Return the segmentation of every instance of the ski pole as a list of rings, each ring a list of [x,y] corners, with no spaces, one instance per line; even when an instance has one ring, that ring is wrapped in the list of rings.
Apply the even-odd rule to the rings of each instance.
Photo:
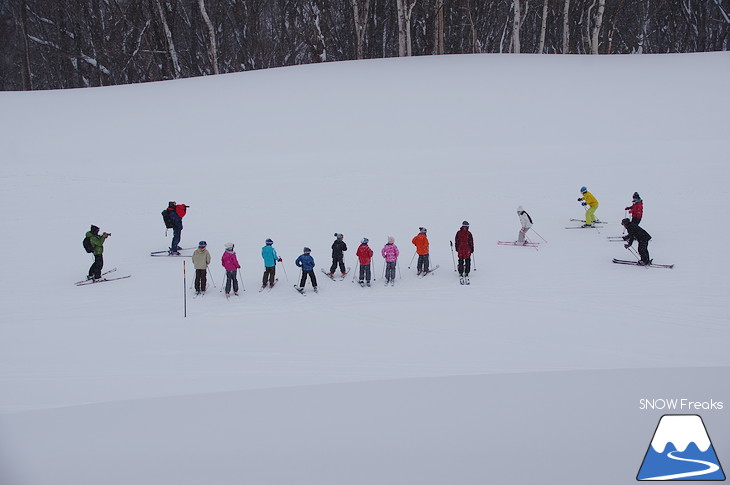
[[[210,269],[210,267],[208,267],[207,269],[210,277],[211,283],[213,284],[214,288],[216,288],[215,281],[214,283],[214,278]]]
[[[399,262],[397,262],[397,266],[399,275],[399,279],[402,279],[402,276],[400,268]]]
[[[387,261],[386,261],[383,267],[382,278],[385,278],[385,273],[387,265]]]
[[[359,261],[356,265],[355,271],[352,278],[352,283],[356,282],[355,281],[355,275],[357,274],[359,266]]]
[[[473,269],[476,273],[477,269],[476,266],[475,257],[473,253],[472,252],[471,259],[472,257],[472,263]]]
[[[372,280],[375,281],[376,281],[375,274],[376,276],[376,271],[374,265],[374,261],[375,260],[371,259],[371,270]]]
[[[282,259],[281,265],[284,272],[287,283],[289,281],[288,278],[287,272],[286,271],[284,263],[283,265],[283,261]]]
[[[539,236],[543,241],[547,243],[547,239],[546,241],[538,232],[534,230],[535,229],[531,227],[530,229],[534,231],[533,232]]]
[[[187,287],[186,280],[186,262],[187,261],[183,260],[183,280],[184,286],[183,284],[184,294],[184,316],[186,319],[187,315],[187,307],[186,302],[187,304],[186,295],[187,297],[186,285]]]
[[[223,281],[222,279],[221,290],[220,288],[219,292],[223,292],[224,287],[227,277],[227,272],[224,272]]]
[[[454,254],[453,242],[451,241],[449,241],[451,248],[452,260],[454,267],[454,271],[457,271],[455,259]]]
[[[413,261],[414,260],[417,253],[417,251],[414,251],[414,254],[412,258],[410,263],[409,264],[408,269],[412,269],[411,268]]]
[[[242,269],[241,271],[237,271],[237,276],[240,280],[241,286],[242,291],[246,291],[244,283],[243,284]]]

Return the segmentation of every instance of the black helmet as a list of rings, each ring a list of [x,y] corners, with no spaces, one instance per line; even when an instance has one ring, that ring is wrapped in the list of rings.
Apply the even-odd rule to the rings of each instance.
[[[302,252],[307,254],[311,252],[311,249],[307,247],[304,247]]]
[[[621,222],[622,225],[625,226],[631,222],[628,218],[624,218]]]
[[[463,226],[469,227],[469,222],[467,221],[463,221],[462,223],[462,227]]]

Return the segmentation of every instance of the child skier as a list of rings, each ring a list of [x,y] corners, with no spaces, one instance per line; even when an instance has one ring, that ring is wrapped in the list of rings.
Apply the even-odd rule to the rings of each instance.
[[[228,296],[232,287],[233,287],[234,295],[238,296],[238,288],[237,271],[240,267],[234,248],[234,243],[227,243],[224,245],[225,249],[221,259],[222,264],[226,272],[225,294]]]
[[[366,284],[369,288],[371,280],[371,265],[373,253],[372,249],[368,247],[369,239],[367,238],[363,238],[356,254],[359,260],[359,264],[360,268],[359,273],[359,284],[361,285]]]
[[[628,242],[623,246],[628,249],[632,244],[634,240],[638,240],[638,252],[641,258],[639,262],[640,265],[647,265],[651,264],[651,261],[648,250],[648,244],[651,239],[650,235],[636,223],[631,222],[628,218],[623,218],[622,223],[628,234],[622,238]]]
[[[344,251],[347,251],[347,246],[343,239],[344,238],[343,234],[335,233],[334,235],[336,238],[332,245],[332,263],[328,275],[332,277],[338,265],[339,266],[343,279],[347,272],[344,262]]]
[[[526,244],[525,238],[527,233],[533,224],[533,222],[529,214],[524,210],[522,206],[518,206],[517,211],[518,216],[520,220],[521,226],[516,243],[519,244]]]
[[[599,205],[597,199],[589,192],[584,185],[580,190],[582,195],[583,196],[577,199],[583,207],[588,206],[585,215],[585,223],[582,227],[592,227],[597,218],[595,217],[595,213]]]
[[[276,261],[281,262],[282,260],[277,254],[273,246],[273,241],[270,239],[266,239],[265,245],[262,249],[262,256],[264,260],[265,270],[263,275],[262,288],[267,286],[273,287],[275,282]]]
[[[385,271],[386,285],[390,283],[394,283],[396,271],[397,260],[399,253],[398,247],[394,244],[395,240],[392,236],[388,236],[388,241],[381,251],[382,258],[385,258],[386,264]]]
[[[643,201],[639,195],[638,192],[634,192],[631,205],[625,208],[631,215],[631,222],[636,224],[640,224],[643,216]]]
[[[463,221],[460,230],[456,232],[455,241],[455,245],[458,256],[458,270],[460,277],[468,277],[469,275],[471,263],[471,256],[474,251],[474,244],[473,237],[469,229],[469,225],[468,221]]]
[[[310,255],[311,249],[307,247],[303,247],[303,254],[298,257],[295,262],[296,266],[300,267],[302,271],[301,281],[299,287],[296,287],[298,291],[302,292],[306,282],[307,276],[309,276],[314,290],[316,293],[318,290],[316,278],[314,271],[315,262],[312,256]]]
[[[419,234],[412,239],[412,243],[416,246],[416,253],[418,254],[417,271],[418,275],[429,272],[429,244],[427,236],[427,229],[423,227],[419,227]]]
[[[207,244],[206,241],[200,241],[197,249],[193,253],[192,260],[195,270],[195,284],[196,295],[206,292],[207,280],[207,268],[211,261],[211,256],[209,252],[206,248]]]

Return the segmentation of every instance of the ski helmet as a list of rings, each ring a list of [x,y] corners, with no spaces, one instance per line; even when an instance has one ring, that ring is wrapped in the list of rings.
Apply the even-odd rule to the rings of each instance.
[[[469,222],[467,221],[463,221],[462,223],[462,227],[463,226],[469,227]]]
[[[307,247],[304,247],[303,249],[303,253],[308,254],[311,252],[311,249]]]
[[[234,246],[234,244],[229,242],[230,243],[225,243],[224,246],[226,250],[233,250]]]
[[[391,236],[388,236],[388,243],[393,243],[395,242],[395,238]]]
[[[169,201],[168,203],[168,207],[170,208],[174,208],[176,206],[176,202],[174,201]]]
[[[633,199],[637,199],[636,200],[640,199],[640,196],[638,192],[634,192],[633,195]]]
[[[203,240],[199,242],[198,246],[201,247],[205,247],[207,246],[207,242]]]
[[[427,229],[424,227],[419,227],[419,232],[423,234],[426,234],[427,233]]]
[[[367,238],[363,238],[361,241],[362,244],[367,244],[369,241],[369,239]]]
[[[517,212],[520,213],[524,212],[524,210],[523,206],[520,205],[519,207],[518,205]]]
[[[267,238],[265,242],[266,245],[273,245],[273,240],[269,238]]]
[[[583,193],[587,192],[587,188],[584,186],[583,185],[580,189],[580,192]]]
[[[630,223],[630,220],[628,218],[624,218],[621,222],[622,225],[625,226]]]
[[[342,238],[344,237],[343,234],[339,233],[334,233],[334,236],[337,238]]]

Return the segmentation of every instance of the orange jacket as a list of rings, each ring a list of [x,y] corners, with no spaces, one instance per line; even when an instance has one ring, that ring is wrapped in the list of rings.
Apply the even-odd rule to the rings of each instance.
[[[412,243],[416,246],[416,251],[418,255],[424,255],[429,254],[429,243],[426,234],[420,233],[412,239]]]

